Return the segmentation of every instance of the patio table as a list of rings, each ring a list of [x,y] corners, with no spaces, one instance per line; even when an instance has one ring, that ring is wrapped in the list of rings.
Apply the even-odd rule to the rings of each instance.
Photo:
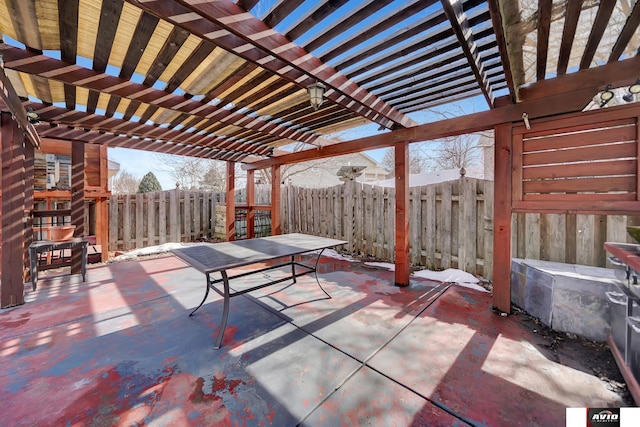
[[[38,274],[38,254],[56,250],[75,249],[80,248],[82,252],[81,265],[82,282],[86,281],[86,269],[88,246],[88,240],[84,238],[73,238],[73,239],[62,241],[50,241],[46,240],[33,242],[28,249],[30,261],[30,272],[32,283],[32,288],[34,292],[37,288]]]
[[[216,338],[215,349],[219,349],[226,326],[229,312],[229,300],[233,297],[276,284],[291,280],[296,283],[298,277],[313,273],[320,288],[330,299],[331,297],[321,285],[317,276],[317,266],[321,255],[324,250],[348,243],[344,241],[297,233],[211,244],[205,243],[172,250],[172,253],[206,276],[205,294],[201,302],[189,315],[191,316],[203,305],[212,289],[224,298],[224,304],[220,328]],[[230,280],[266,271],[290,266],[291,274],[282,278],[239,290],[232,290],[230,286]],[[228,270],[275,260],[287,260],[288,261],[229,276]],[[319,250],[314,266],[303,264],[295,260],[295,256]],[[212,273],[220,273],[221,278],[213,279]],[[222,282],[224,289],[220,289],[214,285]]]

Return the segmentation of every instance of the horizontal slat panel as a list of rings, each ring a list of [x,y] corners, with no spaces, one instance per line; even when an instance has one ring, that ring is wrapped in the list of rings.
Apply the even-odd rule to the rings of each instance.
[[[633,141],[636,137],[636,130],[635,126],[617,127],[616,128],[602,129],[595,131],[567,134],[525,141],[523,147],[523,152],[558,149],[610,143],[628,141]]]
[[[637,197],[636,193],[612,193],[604,194],[600,193],[596,194],[575,193],[573,194],[527,194],[523,195],[523,201],[539,201],[578,202],[586,201],[590,202],[599,201],[607,202],[614,201],[635,201]]]
[[[549,180],[539,181],[529,181],[523,182],[523,193],[575,192],[608,192],[621,191],[634,192],[636,189],[636,179],[634,175],[630,177],[598,178],[570,179]]]
[[[514,202],[512,212],[519,212],[550,213],[594,214],[613,215],[611,214],[626,215],[637,215],[640,210],[640,202],[636,201],[613,201],[604,203],[599,201],[570,201],[564,202],[563,201],[522,201]]]
[[[527,130],[525,126],[521,126],[514,128],[514,134],[519,133],[524,134],[526,138],[553,134],[558,132],[575,131],[605,127],[609,127],[626,124],[633,124],[637,115],[634,106],[630,104],[629,106],[624,106],[614,109],[610,109],[595,111],[571,113],[560,117],[551,117],[533,120],[531,124],[531,130]]]
[[[603,160],[625,158],[636,157],[636,142],[627,142],[629,143],[613,144],[605,146],[580,148],[533,153],[523,155],[523,166],[555,164],[569,162],[577,162],[593,160]]]
[[[631,175],[636,173],[637,168],[637,164],[636,160],[618,160],[616,161],[581,163],[577,164],[575,163],[571,164],[523,168],[523,179],[534,179],[555,178],[574,177],[597,176],[624,175]]]

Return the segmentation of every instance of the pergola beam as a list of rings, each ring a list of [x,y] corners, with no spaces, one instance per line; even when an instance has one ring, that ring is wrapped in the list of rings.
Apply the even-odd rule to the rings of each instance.
[[[521,121],[524,111],[532,119],[582,110],[595,94],[593,87],[572,92],[518,104],[512,104],[487,111],[425,124],[407,129],[402,129],[382,134],[357,139],[316,149],[301,151],[246,164],[242,168],[246,170],[263,168],[278,164],[283,165],[321,158],[325,158],[375,149],[389,147],[400,141],[406,141],[410,143],[432,140],[491,129],[498,124]]]
[[[583,1],[584,0],[568,0],[561,42],[557,64],[557,75],[562,75],[566,74],[575,35]]]
[[[574,73],[562,75],[555,78],[537,82],[520,89],[518,94],[520,100],[524,103],[528,101],[543,99],[556,94],[564,94],[584,89],[588,89],[594,92],[594,94],[603,89],[609,84],[613,87],[627,86],[636,81],[640,67],[640,57],[636,56],[619,62],[609,63],[598,67],[581,70]]]
[[[462,7],[462,2],[458,1],[453,2],[450,0],[441,0],[444,12],[449,20],[463,52],[468,61],[469,65],[484,96],[490,108],[494,108],[494,98],[478,52],[478,47],[475,41],[467,18]]]
[[[102,133],[94,131],[84,131],[80,129],[70,129],[66,127],[57,127],[47,128],[42,126],[41,134],[43,138],[71,141],[76,140],[94,144],[104,145],[113,148],[125,148],[149,151],[167,154],[184,155],[203,158],[221,160],[246,161],[250,158],[244,153],[229,152],[225,153],[215,149],[205,150],[201,147],[190,145],[181,145],[159,140],[133,138],[123,135],[116,135],[109,133]]]
[[[498,46],[500,56],[510,96],[511,102],[515,102],[516,96],[516,92],[508,53],[503,25],[502,14],[500,13],[499,2],[498,0],[488,0],[488,4],[494,32]]]
[[[544,80],[546,75],[547,59],[552,10],[552,0],[538,0],[538,15],[537,38],[537,50],[536,73],[536,80],[539,81]]]

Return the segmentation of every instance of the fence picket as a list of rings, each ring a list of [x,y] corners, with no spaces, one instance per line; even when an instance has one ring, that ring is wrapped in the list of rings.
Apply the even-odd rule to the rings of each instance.
[[[441,268],[446,269],[451,268],[451,259],[452,255],[451,251],[452,243],[452,186],[447,183],[439,184],[441,191],[441,215],[440,219],[441,223],[440,231],[441,253]]]
[[[123,207],[124,211],[123,224],[123,249],[128,250],[132,249],[132,245],[133,241],[131,234],[132,225],[131,222],[135,217],[131,212],[131,195],[125,195]]]
[[[409,220],[410,234],[409,238],[410,242],[410,261],[412,265],[420,265],[421,252],[420,239],[421,229],[419,220],[422,206],[419,187],[413,187],[409,189],[409,196],[410,200],[409,207]]]
[[[144,247],[144,233],[145,229],[144,224],[144,194],[136,194],[134,202],[135,204],[135,247]]]
[[[423,212],[423,232],[422,247],[425,248],[425,265],[430,268],[435,268],[436,262],[436,187],[433,185],[429,186],[423,187],[421,189],[424,193],[426,198],[425,203],[425,209]]]
[[[159,192],[158,220],[158,240],[161,245],[167,242],[167,212],[166,207],[167,195],[167,191]]]
[[[493,182],[488,181],[484,181],[484,201],[483,220],[484,242],[483,254],[478,257],[483,258],[483,275],[488,278],[492,278],[493,268],[493,241],[494,243],[493,220],[494,192]]]
[[[160,193],[145,193],[145,203],[144,210],[146,210],[147,226],[147,245],[152,246],[156,244],[155,232],[157,228],[155,224],[155,219],[157,211],[156,206],[156,198]]]
[[[169,227],[170,231],[171,241],[176,242],[180,242],[180,235],[179,212],[180,206],[179,189],[175,189],[170,191],[169,206]]]

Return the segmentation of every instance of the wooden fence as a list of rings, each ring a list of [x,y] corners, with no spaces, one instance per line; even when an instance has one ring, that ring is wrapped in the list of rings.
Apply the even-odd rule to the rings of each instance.
[[[493,195],[492,182],[468,178],[410,189],[410,257],[412,264],[438,269],[454,267],[463,269],[471,273],[487,275],[491,271]],[[288,186],[283,187],[282,198],[283,203],[282,212],[283,232],[299,232],[339,239],[348,240],[350,253],[394,261],[395,189],[350,182],[344,185],[320,189],[305,189]]]
[[[171,242],[188,242],[210,237],[215,234],[216,206],[225,204],[225,193],[192,191],[175,189],[153,193],[114,195],[109,199],[109,247],[111,251],[124,251]],[[255,195],[256,203],[270,204],[270,185],[257,185]],[[246,203],[246,190],[242,189],[235,193],[236,203]],[[224,216],[218,216],[218,221],[224,223]]]
[[[410,189],[410,257],[412,264],[438,269],[453,267],[490,278],[492,270],[493,230],[493,182],[463,177],[458,180]],[[390,261],[394,260],[395,189],[350,182],[336,187],[307,189],[286,185],[282,187],[281,224],[283,233],[300,232],[350,241],[348,249],[351,253]],[[174,241],[193,241],[214,235],[216,221],[224,223],[224,216],[215,215],[217,205],[224,205],[224,193],[210,193],[170,190],[165,192],[129,195],[114,195],[110,200],[110,250],[127,250]],[[516,214],[512,217],[512,253],[514,257],[603,266],[607,264],[603,248],[604,241],[631,241],[626,232],[626,225],[640,224],[640,217],[588,215]],[[261,200],[269,200],[268,190],[257,191]]]
[[[493,240],[493,182],[462,177],[458,180],[410,189],[410,257],[412,264],[439,269],[453,267],[488,278],[492,278]],[[395,189],[358,184],[347,184],[323,189],[305,189],[288,186],[282,188],[282,220],[283,232],[301,232],[351,241],[348,249],[352,253],[393,261],[394,251]],[[512,257],[607,267],[606,254],[603,247],[604,241],[633,242],[626,232],[626,226],[640,224],[640,217],[595,215],[513,214],[512,219]]]
[[[119,251],[128,250],[161,244],[168,242],[180,242],[193,241],[212,234],[214,226],[211,219],[215,219],[215,206],[220,203],[224,203],[224,195],[219,193],[195,192],[175,189],[161,192],[124,195],[113,195],[109,201],[109,248],[113,251]]]
[[[626,232],[626,226],[639,224],[640,217],[616,215],[578,215],[519,213],[512,216],[512,256],[514,257],[602,267],[607,267],[607,258],[602,244],[607,241],[635,243]]]

